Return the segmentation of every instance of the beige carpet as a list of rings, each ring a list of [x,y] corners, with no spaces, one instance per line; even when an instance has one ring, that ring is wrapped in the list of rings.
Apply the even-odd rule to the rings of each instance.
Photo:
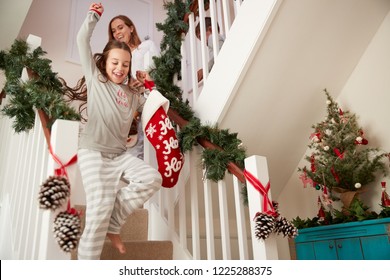
[[[173,256],[173,245],[171,241],[159,241],[147,240],[148,232],[148,211],[145,209],[139,209],[130,215],[127,220],[121,231],[121,237],[126,247],[126,254],[120,254],[116,249],[111,246],[111,242],[107,239],[103,248],[101,256],[101,260],[172,260]],[[77,260],[77,250],[73,250],[71,258],[73,260]],[[85,213],[85,206],[75,206],[76,209]],[[82,215],[82,231],[85,223],[85,215]]]

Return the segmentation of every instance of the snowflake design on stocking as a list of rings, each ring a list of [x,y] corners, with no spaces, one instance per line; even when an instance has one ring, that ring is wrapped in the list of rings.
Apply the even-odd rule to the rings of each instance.
[[[155,133],[157,132],[156,127],[156,125],[154,125],[150,124],[146,131],[147,136],[150,136],[152,139],[154,134]]]

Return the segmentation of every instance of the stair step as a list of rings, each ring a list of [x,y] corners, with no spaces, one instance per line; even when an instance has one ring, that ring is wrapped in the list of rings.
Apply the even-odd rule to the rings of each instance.
[[[144,209],[136,209],[127,219],[125,224],[122,226],[120,235],[123,242],[139,241],[143,242],[147,242],[148,236],[148,210]],[[73,207],[82,213],[81,218],[81,231],[85,230],[84,229],[85,221],[85,211],[86,207],[83,205],[77,205]],[[107,251],[108,252],[105,254],[111,255],[115,253],[115,251],[112,247],[108,239],[107,237],[105,242],[110,244],[107,245],[105,244],[103,251]],[[77,248],[71,252],[71,259],[76,261],[77,257]],[[108,251],[112,251],[110,254]]]
[[[147,240],[148,236],[148,210],[144,209],[136,209],[127,219],[125,224],[122,226],[121,233],[121,237],[123,241],[140,240]],[[84,229],[85,221],[85,205],[78,205],[73,207],[82,213],[81,218],[81,231],[85,230]]]
[[[128,241],[141,240],[146,241],[148,238],[148,210],[144,209],[137,209],[127,218],[126,223],[122,226],[120,235],[123,241]]]
[[[128,241],[124,242],[126,249],[126,254],[121,254],[115,249],[111,245],[111,241],[106,241],[101,254],[101,260],[173,260],[173,243],[170,241]]]

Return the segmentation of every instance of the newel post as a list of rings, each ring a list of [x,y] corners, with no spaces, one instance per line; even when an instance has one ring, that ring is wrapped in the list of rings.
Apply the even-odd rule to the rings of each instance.
[[[262,194],[253,187],[247,179],[248,204],[249,208],[250,218],[253,253],[253,258],[256,260],[277,260],[278,258],[277,245],[275,236],[272,234],[265,240],[259,240],[255,235],[255,227],[256,225],[254,219],[257,212],[263,212],[263,198]],[[269,181],[269,177],[267,161],[266,157],[254,155],[245,159],[245,169],[253,175],[265,186]],[[271,194],[272,184],[270,184],[271,188],[268,194],[269,200],[272,201]]]
[[[63,165],[67,164],[72,157],[77,154],[78,142],[79,124],[77,121],[63,120],[58,119],[54,123],[51,130],[50,144],[53,154],[60,160]],[[67,205],[64,205],[60,210],[53,212],[45,210],[42,214],[47,217],[42,220],[42,229],[40,253],[39,259],[70,259],[70,254],[64,253],[60,248],[53,236],[52,228],[54,220],[58,213],[66,210]],[[85,204],[84,200],[85,196],[81,182],[78,168],[77,163],[67,166],[66,168],[71,188],[71,205],[78,204]],[[54,175],[55,169],[60,167],[58,163],[55,161],[53,156],[49,152],[48,166],[47,164],[48,176]]]

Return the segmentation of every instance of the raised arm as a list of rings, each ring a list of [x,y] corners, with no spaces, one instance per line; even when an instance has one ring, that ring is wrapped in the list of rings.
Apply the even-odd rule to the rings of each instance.
[[[83,72],[87,79],[89,79],[95,67],[95,62],[94,64],[93,56],[90,44],[90,40],[94,29],[104,10],[101,4],[94,3],[90,5],[90,7],[87,16],[82,25],[77,35],[77,43],[81,62],[82,66]]]

